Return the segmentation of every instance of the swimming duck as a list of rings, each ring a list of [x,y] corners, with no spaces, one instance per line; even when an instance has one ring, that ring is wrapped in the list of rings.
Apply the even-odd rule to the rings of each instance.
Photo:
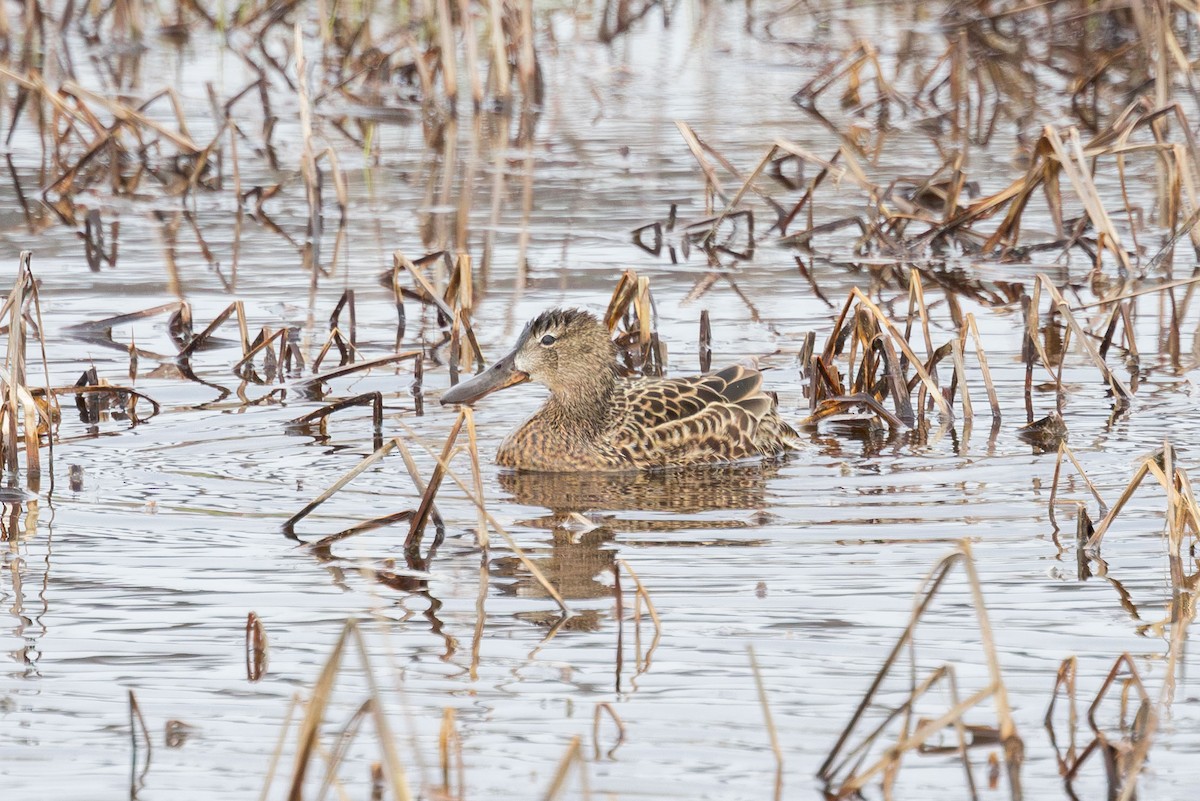
[[[443,393],[442,405],[471,403],[493,392],[531,380],[547,386],[551,395],[542,408],[503,441],[495,458],[498,465],[519,470],[551,472],[623,471],[722,463],[748,458],[777,456],[796,446],[797,434],[778,414],[774,398],[762,391],[762,373],[739,365],[704,375],[680,378],[620,377],[616,366],[617,349],[605,326],[593,315],[575,308],[546,311],[527,324],[512,351],[483,372]]]

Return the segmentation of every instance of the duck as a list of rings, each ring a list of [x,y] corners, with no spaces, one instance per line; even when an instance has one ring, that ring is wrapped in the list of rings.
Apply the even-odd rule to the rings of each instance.
[[[447,390],[439,399],[442,405],[471,404],[492,393],[530,381],[547,386],[551,395],[536,413],[507,436],[499,448],[494,461],[505,469],[534,472],[621,472],[719,464],[780,457],[797,446],[800,437],[779,414],[775,397],[763,390],[763,373],[743,366],[733,366],[702,375],[674,378],[620,375],[616,347],[605,324],[585,310],[558,308],[542,312],[525,326],[512,350],[485,370]]]

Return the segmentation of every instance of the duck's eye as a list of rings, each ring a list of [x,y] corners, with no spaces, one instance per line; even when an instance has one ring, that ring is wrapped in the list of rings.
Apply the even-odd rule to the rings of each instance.
[[[544,346],[551,346],[557,341],[557,337],[551,334],[546,334],[540,339],[540,344]]]

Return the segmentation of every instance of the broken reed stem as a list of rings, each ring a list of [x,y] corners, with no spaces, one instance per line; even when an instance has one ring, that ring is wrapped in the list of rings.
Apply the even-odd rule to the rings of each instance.
[[[708,241],[715,239],[720,225],[727,217],[740,203],[745,194],[778,152],[778,145],[772,144],[766,153],[743,183],[733,198],[725,206],[720,213],[714,220],[707,236]]]
[[[349,408],[363,406],[370,406],[372,410],[373,431],[377,432],[382,428],[383,406],[383,397],[380,391],[372,391],[336,401],[288,422],[288,427],[299,427],[322,421],[334,413]]]
[[[857,286],[851,289],[851,297],[857,299],[862,307],[866,308],[888,332],[896,344],[908,359],[911,365],[926,387],[939,410],[949,421],[954,418],[952,410],[935,383],[907,342],[887,317]]]
[[[464,766],[462,758],[462,744],[457,729],[455,714],[453,707],[446,707],[443,711],[442,723],[439,733],[439,758],[441,763],[442,791],[443,797],[447,799],[462,798],[465,786],[464,775]],[[457,764],[457,777],[458,794],[451,793],[452,762]]]
[[[503,14],[504,0],[486,0],[489,16],[491,57],[490,66],[493,91],[502,106],[507,106],[511,98],[511,75],[509,71],[509,62],[505,40]],[[497,175],[501,174],[498,170]]]
[[[457,71],[453,21],[451,17],[449,0],[435,0],[436,25],[440,46],[440,64],[447,103],[452,113],[457,103]],[[469,20],[470,16],[463,16],[462,21],[465,26]],[[472,39],[469,30],[465,38]]]
[[[1000,737],[1005,749],[1010,781],[1015,796],[1020,796],[1019,771],[1019,755],[1016,749],[1019,743],[1009,704],[992,633],[989,617],[982,593],[981,583],[977,574],[969,539],[963,538],[958,543],[963,555],[963,564],[966,569],[972,598],[976,611],[978,626],[986,655],[989,674],[994,690],[994,701],[1000,721]]]
[[[1119,498],[1097,526],[1085,546],[1089,549],[1098,549],[1104,536],[1118,515],[1148,475],[1152,475],[1167,494],[1167,523],[1169,542],[1169,556],[1176,558],[1180,556],[1185,528],[1185,524],[1190,526],[1194,533],[1200,533],[1200,511],[1191,492],[1190,484],[1185,473],[1174,466],[1173,447],[1168,443],[1164,443],[1163,460],[1165,465],[1160,468],[1154,456],[1145,458]]]
[[[423,351],[413,350],[365,361],[361,361],[332,369],[324,373],[313,375],[295,384],[296,388],[302,392],[307,388],[340,377],[407,360],[419,360],[423,355]]]
[[[17,275],[5,306],[9,322],[7,348],[5,363],[7,370],[0,374],[5,384],[6,394],[2,412],[3,423],[0,439],[3,443],[5,468],[11,476],[18,472],[18,421],[23,418],[20,409],[24,408],[27,466],[31,476],[37,475],[37,429],[35,424],[31,432],[28,420],[32,407],[25,402],[25,398],[32,399],[25,382],[25,321],[23,315],[24,297],[27,275],[26,267],[29,251],[24,251],[18,268]],[[31,434],[35,439],[31,450],[29,446]]]
[[[472,93],[473,112],[478,113],[482,106],[484,98],[484,90],[478,65],[479,59],[475,21],[470,0],[457,0],[458,11],[463,31],[466,61],[465,68],[468,74]]]
[[[195,350],[208,341],[218,328],[222,326],[232,315],[236,314],[242,348],[243,356],[248,358],[250,347],[248,331],[248,326],[243,301],[235,301],[228,306],[210,322],[210,324],[198,334],[192,337],[179,351],[179,359],[185,359],[191,356]]]
[[[1061,468],[1064,455],[1068,458],[1097,502],[1100,516],[1105,517],[1108,512],[1108,507],[1090,478],[1085,471],[1072,450],[1065,442],[1059,442],[1058,451],[1049,500],[1049,512],[1052,519],[1054,518],[1055,501],[1057,496],[1060,479]]]
[[[995,705],[1013,800],[1021,801],[1019,768],[1023,755],[1023,746],[1013,724],[979,581],[974,565],[969,541],[962,539],[956,551],[940,560],[922,582],[914,601],[908,624],[896,642],[830,753],[819,769],[818,776],[826,782],[826,792],[842,797],[855,793],[873,777],[885,771],[887,776],[893,776],[903,754],[921,745],[931,736],[956,720],[969,709],[990,697]],[[939,678],[943,669],[936,671],[911,693],[908,700],[847,754],[843,752],[847,742],[865,716],[885,678],[889,675],[903,649],[912,643],[915,629],[953,567],[958,562],[963,563],[991,680],[990,685],[974,693],[937,718],[923,720],[914,732],[907,734],[907,724],[896,742],[880,758],[865,768],[866,751],[896,714],[909,709],[918,691],[922,691]],[[860,755],[854,765],[833,792],[843,767]]]
[[[1185,648],[1187,631],[1198,613],[1193,594],[1191,602],[1181,604],[1187,611],[1173,619],[1163,683],[1160,690],[1156,708],[1150,712],[1140,739],[1135,744],[1132,758],[1125,772],[1124,783],[1119,801],[1132,801],[1135,795],[1137,780],[1144,765],[1161,719],[1168,711],[1171,699],[1174,693],[1176,677]],[[1182,588],[1176,588],[1176,596],[1182,596]]]
[[[356,644],[363,676],[366,683],[370,716],[374,724],[384,767],[392,797],[400,801],[412,801],[405,772],[398,755],[371,664],[364,638],[356,620],[351,618],[345,624],[316,682],[299,730],[299,739],[288,797],[289,801],[303,801],[303,787],[311,757],[319,748],[320,731],[325,723],[325,712],[335,687],[347,641],[353,637]]]
[[[466,411],[460,411],[448,435],[420,503],[411,521],[408,536],[405,544],[407,548],[412,548],[419,542],[433,506],[434,499],[440,487],[445,471],[444,465],[448,462],[459,433],[466,419]]]
[[[299,693],[294,693],[291,697],[285,711],[284,719],[280,728],[275,747],[272,752],[267,768],[262,789],[259,795],[259,801],[268,801],[270,790],[273,784],[278,765],[282,757],[287,736],[291,728],[293,718],[297,709],[302,705]]]
[[[752,644],[747,644],[747,652],[756,687],[756,688],[771,746],[776,762],[777,773],[776,777],[775,798],[780,799],[782,795],[784,762],[783,753],[776,728],[771,714],[769,700],[754,648]]]
[[[476,495],[482,502],[484,498],[484,493],[482,475],[480,464],[475,423],[472,408],[468,406],[462,406],[467,426],[469,454],[471,462],[472,477],[475,489]],[[486,511],[481,504],[478,513],[477,541],[480,548],[486,551],[489,545],[487,518]]]
[[[554,801],[564,789],[569,772],[572,766],[578,765],[581,782],[586,783],[586,763],[583,757],[581,741],[581,737],[576,734],[571,740],[566,751],[560,761],[547,791],[543,797],[545,801]]]
[[[954,370],[960,392],[964,419],[968,420],[973,419],[973,409],[966,380],[966,371],[963,353],[962,342],[960,338],[953,338],[950,343]]]
[[[454,320],[454,311],[445,301],[428,281],[417,266],[400,251],[396,250],[393,254],[394,269],[403,268],[409,273],[418,286],[425,294],[424,300],[436,306],[445,316],[447,320]]]
[[[1117,303],[1130,299],[1156,293],[1168,291],[1176,288],[1193,286],[1200,283],[1200,275],[1190,278],[1171,281],[1122,293],[1118,295],[1073,307],[1073,311],[1085,311],[1090,309]]]
[[[966,333],[969,332],[973,340],[977,357],[983,377],[991,409],[993,420],[997,421],[1001,420],[1001,414],[998,395],[993,382],[986,354],[983,347],[976,323],[974,315],[968,312],[964,317],[965,328],[963,333],[964,345]]]
[[[558,605],[563,614],[568,615],[574,614],[558,591],[539,568],[532,562],[507,531],[486,509],[481,498],[476,496],[446,461],[434,455],[433,451],[419,438],[413,430],[402,421],[398,421],[400,426],[430,455],[437,459],[446,476],[450,477],[471,502],[485,515],[487,523],[503,537],[509,547],[527,569]]]
[[[1118,405],[1127,406],[1132,398],[1132,392],[1110,368],[1099,354],[1091,340],[1075,318],[1069,306],[1049,277],[1045,274],[1039,272],[1036,283],[1044,287],[1057,311],[1061,313],[1065,321],[1109,385],[1117,399]],[[1047,370],[1050,368],[1050,362],[1046,361]]]
[[[518,45],[516,49],[516,61],[518,78],[525,106],[530,106],[536,102],[535,81],[537,67],[534,46],[534,13],[532,0],[516,0],[517,25],[519,32]]]
[[[676,120],[676,125],[689,149],[699,165],[705,177],[705,214],[712,214],[712,201],[715,196],[724,199],[724,193],[714,167],[704,154],[704,147],[695,132],[688,123],[681,120]]]
[[[309,515],[309,514],[374,464],[379,461],[397,445],[397,438],[394,438],[363,459],[354,467],[340,477],[314,500],[307,504],[284,523],[283,530],[288,537],[297,541],[301,541],[295,533],[295,525]]]

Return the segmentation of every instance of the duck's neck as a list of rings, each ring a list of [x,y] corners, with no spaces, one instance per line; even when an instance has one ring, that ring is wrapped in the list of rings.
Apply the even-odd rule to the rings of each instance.
[[[600,433],[608,424],[612,409],[613,397],[619,381],[615,367],[606,367],[588,376],[588,381],[575,382],[569,387],[551,388],[551,395],[545,406],[545,412],[560,424],[589,435]]]

